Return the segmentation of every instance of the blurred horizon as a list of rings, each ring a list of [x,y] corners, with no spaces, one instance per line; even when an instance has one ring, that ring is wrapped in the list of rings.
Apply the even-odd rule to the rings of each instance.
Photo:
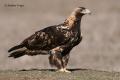
[[[119,24],[120,18],[120,4],[119,6],[120,1],[118,0],[66,0],[54,0],[50,1],[44,0],[0,0],[0,52],[1,50],[0,57],[0,70],[15,69],[19,69],[40,68],[51,68],[48,62],[48,55],[44,56],[43,55],[33,56],[26,56],[28,55],[18,58],[19,59],[8,58],[9,53],[6,51],[10,48],[18,44],[23,40],[34,33],[34,32],[46,27],[53,25],[59,24],[61,23],[70,15],[74,8],[82,6],[87,8],[91,10],[92,14],[83,16],[81,24],[81,30],[83,34],[83,38],[82,42],[71,51],[70,56],[70,60],[68,66],[68,68],[75,68],[92,69],[96,70],[115,71],[120,71],[120,63],[119,65],[120,59],[120,22]],[[25,5],[22,7],[16,7],[4,6],[10,4],[12,5],[14,4]]]

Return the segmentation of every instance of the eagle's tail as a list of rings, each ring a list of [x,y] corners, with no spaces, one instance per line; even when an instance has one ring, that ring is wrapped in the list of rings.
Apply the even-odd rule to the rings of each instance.
[[[31,50],[25,49],[23,50],[18,50],[11,53],[8,57],[11,57],[16,58],[26,55],[32,56],[39,55],[48,55],[48,51],[40,50]]]
[[[16,51],[11,53],[8,57],[12,57],[17,58],[22,56],[25,55],[25,50],[21,50],[23,51]]]
[[[17,49],[24,47],[24,44],[20,44],[20,45],[15,46],[9,49],[8,52],[10,52]]]

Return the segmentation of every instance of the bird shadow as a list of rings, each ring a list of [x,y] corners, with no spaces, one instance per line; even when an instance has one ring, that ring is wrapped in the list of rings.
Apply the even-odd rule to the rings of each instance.
[[[35,68],[31,69],[22,69],[18,71],[48,71],[55,72],[57,70],[55,69],[38,69]],[[75,68],[71,69],[66,69],[72,72],[75,71],[83,70],[81,71],[85,70],[89,70],[87,69],[78,68]]]

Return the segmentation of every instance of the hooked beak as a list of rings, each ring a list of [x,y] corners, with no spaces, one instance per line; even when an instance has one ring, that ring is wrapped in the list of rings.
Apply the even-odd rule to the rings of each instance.
[[[84,9],[86,10],[82,11],[83,14],[91,14],[91,11],[88,9]]]

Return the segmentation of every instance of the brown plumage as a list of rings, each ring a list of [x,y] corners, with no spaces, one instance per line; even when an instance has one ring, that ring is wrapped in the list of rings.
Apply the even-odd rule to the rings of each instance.
[[[69,54],[73,47],[74,47],[80,43],[82,39],[80,25],[81,20],[82,16],[90,12],[89,10],[83,7],[77,7],[72,13],[64,22],[64,23],[57,25],[47,27],[41,30],[36,32],[32,35],[26,39],[20,44],[16,46],[15,46],[8,50],[8,52],[14,51],[8,56],[16,58],[20,57],[24,55],[31,55],[31,56],[35,55],[42,54],[44,55],[49,54],[49,61],[52,66],[56,66],[59,70],[60,71],[65,72],[69,72],[66,68],[69,58]],[[26,48],[21,50],[20,49],[24,47]]]

